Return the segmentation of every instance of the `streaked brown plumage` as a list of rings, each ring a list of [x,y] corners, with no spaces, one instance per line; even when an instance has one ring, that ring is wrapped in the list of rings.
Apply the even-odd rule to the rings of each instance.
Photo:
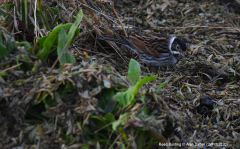
[[[151,66],[158,67],[174,65],[176,63],[183,57],[187,48],[185,43],[178,38],[177,37],[173,37],[161,35],[162,36],[141,35],[133,34],[123,39],[120,39],[108,36],[99,36],[98,39],[103,40],[111,41],[117,43],[122,44],[128,47],[139,55],[139,58],[145,63]]]

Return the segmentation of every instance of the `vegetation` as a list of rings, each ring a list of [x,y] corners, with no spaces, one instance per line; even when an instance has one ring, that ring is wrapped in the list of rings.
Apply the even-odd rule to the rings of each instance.
[[[112,2],[108,1],[91,1],[79,0],[79,5],[71,0],[57,3],[40,0],[32,1],[23,0],[12,3],[7,1],[2,3],[0,9],[0,148],[81,148],[85,149],[92,148],[158,148],[165,145],[177,148],[183,145],[197,147],[209,147],[216,148],[220,146],[237,148],[239,144],[239,108],[238,104],[239,92],[240,61],[239,56],[239,6],[237,0],[229,2],[207,1],[199,1],[165,0],[133,1],[129,0]],[[103,34],[111,36],[128,36],[129,30],[138,31],[146,34],[170,34],[178,37],[188,44],[188,50],[184,58],[177,63],[173,68],[157,68],[145,67],[135,54],[124,47],[108,41],[98,41],[96,37]]]

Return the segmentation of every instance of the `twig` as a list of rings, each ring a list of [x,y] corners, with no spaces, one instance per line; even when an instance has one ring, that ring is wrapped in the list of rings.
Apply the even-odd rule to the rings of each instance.
[[[212,36],[220,35],[222,34],[226,34],[229,35],[227,34],[234,35],[240,35],[240,33],[236,32],[232,32],[224,31],[226,32],[221,32],[212,34]]]
[[[102,34],[100,29],[95,26],[94,25],[84,14],[83,17],[83,18],[88,26],[98,35],[101,35]],[[95,13],[88,7],[86,1],[84,0],[80,0],[80,1],[87,10],[92,17],[94,19],[95,23],[99,24],[100,22],[100,21],[97,17]],[[114,43],[109,41],[105,41],[112,47],[113,47],[118,54],[123,60],[126,66],[127,65],[128,67],[128,64],[121,54],[120,52],[120,48]],[[109,35],[113,36],[113,32],[108,27],[106,31],[106,27],[106,26],[102,28],[104,28],[104,32]],[[79,11],[79,8],[77,8],[74,1],[73,0],[69,0],[71,6]]]
[[[199,32],[192,36],[197,36],[205,33],[206,32],[212,31],[216,29],[206,29],[204,30],[203,30]]]
[[[4,70],[0,71],[0,73],[13,69],[23,64],[21,62],[20,64],[13,66]]]
[[[121,78],[121,79],[125,81],[126,85],[127,83],[129,87],[130,85],[130,83],[123,77],[122,77],[114,67],[112,67],[108,61],[106,61],[107,63],[112,69],[115,73],[115,75],[116,75]]]
[[[117,18],[119,22],[126,37],[128,37],[128,36],[122,23],[122,22],[119,17],[114,7],[114,4],[110,3],[111,6],[113,11]]]
[[[102,53],[89,50],[86,50],[86,49],[75,46],[73,47],[77,49],[77,50],[81,49],[81,50],[86,51],[92,53],[98,54],[106,57],[109,57],[109,55]],[[80,49],[78,49],[78,48],[79,48]]]
[[[114,36],[114,35],[113,31],[106,26],[104,25],[103,24],[96,14],[95,14],[93,10],[86,6],[87,4],[85,0],[78,0],[83,4],[85,5],[83,5],[84,7],[88,12],[96,24],[103,27],[105,33],[110,35],[113,36]]]
[[[206,28],[221,29],[231,29],[236,30],[240,32],[240,29],[235,28],[231,27],[217,27],[203,26],[190,26],[188,27],[159,27],[156,29],[178,29],[193,28]]]
[[[234,50],[239,51],[239,49],[237,45],[235,44],[230,40],[229,39],[230,44],[234,47]]]
[[[102,34],[100,29],[95,26],[94,26],[92,22],[88,20],[88,18],[84,15],[83,17],[87,25],[92,28],[97,35],[101,35]],[[124,61],[126,66],[128,66],[128,64],[121,54],[120,51],[119,47],[113,42],[107,41],[106,42],[112,47],[113,47],[118,54],[123,60]]]

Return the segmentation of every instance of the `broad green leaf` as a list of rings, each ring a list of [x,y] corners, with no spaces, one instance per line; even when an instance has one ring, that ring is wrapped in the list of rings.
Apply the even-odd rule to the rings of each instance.
[[[127,91],[123,92],[117,94],[117,100],[118,100],[121,107],[130,106],[128,105],[133,105],[135,100],[135,98],[134,98],[141,86],[150,81],[156,80],[157,79],[156,75],[155,77],[146,77],[138,82],[136,85],[128,89]]]
[[[128,75],[127,77],[130,82],[135,85],[137,82],[141,80],[141,70],[139,65],[137,61],[133,59],[131,59],[129,65]]]
[[[83,16],[82,10],[80,10],[77,15],[76,17],[76,21],[74,23],[71,27],[68,33],[68,37],[67,35],[68,39],[72,39],[74,36],[77,29],[79,25],[82,20]]]
[[[68,32],[73,24],[74,23],[66,23],[68,24],[64,24],[62,27]],[[73,37],[75,37],[79,35],[80,31],[80,30],[78,27],[75,32],[75,36]],[[70,45],[73,44],[75,38],[73,38],[71,42],[70,41]]]
[[[76,62],[76,58],[75,60],[74,55],[73,57],[69,51],[68,53],[68,49],[71,43],[70,41],[73,41],[74,37],[75,34],[78,28],[78,26],[80,23],[83,17],[83,14],[81,9],[77,15],[76,20],[72,25],[68,33],[68,35],[64,29],[62,29],[60,30],[58,40],[58,49],[57,47],[58,56],[60,56],[59,61],[61,65],[65,63],[72,63]]]
[[[67,24],[63,24],[62,26],[65,30],[69,31],[73,24],[74,23],[65,23]],[[78,29],[80,30],[79,27]]]
[[[111,96],[113,97],[109,99],[111,100],[108,100],[108,101],[104,109],[104,110],[106,113],[111,112],[113,111],[116,106],[117,102],[116,94],[115,96]]]
[[[3,59],[5,54],[6,54],[7,50],[6,46],[1,43],[0,44],[0,50],[1,48],[0,53],[0,60]]]
[[[89,145],[84,145],[80,148],[83,149],[90,149]]]
[[[37,38],[39,44],[39,48],[42,49],[43,49],[43,45],[45,41],[48,37],[50,35],[42,37],[41,38]]]
[[[68,44],[69,37],[68,39],[67,34],[64,28],[61,28],[58,35],[58,44],[57,51],[59,58],[60,56],[59,61],[62,66],[65,63],[73,63],[77,61],[75,59],[68,50],[69,45],[68,47],[67,43]]]
[[[116,88],[109,88],[111,89],[104,88],[103,90],[102,88],[101,94],[97,95],[98,100],[99,98],[98,102],[98,106],[102,108],[107,113],[112,112],[112,111],[117,103],[117,99],[112,97],[115,95],[116,95],[117,91]]]
[[[58,33],[57,35],[58,31],[62,28],[62,25],[58,25],[60,26],[55,27],[53,30],[48,36],[45,40],[43,44],[43,50],[39,55],[38,57],[41,59],[46,61],[50,52],[54,42],[56,40]]]
[[[111,113],[107,113],[105,116],[105,117],[107,121],[107,123],[110,123],[115,121],[115,116]]]

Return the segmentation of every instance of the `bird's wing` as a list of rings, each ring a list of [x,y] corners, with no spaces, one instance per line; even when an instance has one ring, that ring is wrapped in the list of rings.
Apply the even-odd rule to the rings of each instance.
[[[141,53],[141,52],[156,57],[170,56],[171,55],[171,51],[169,49],[169,38],[167,37],[148,36],[147,35],[142,36],[138,35],[132,35],[127,39],[140,51],[135,51]]]

